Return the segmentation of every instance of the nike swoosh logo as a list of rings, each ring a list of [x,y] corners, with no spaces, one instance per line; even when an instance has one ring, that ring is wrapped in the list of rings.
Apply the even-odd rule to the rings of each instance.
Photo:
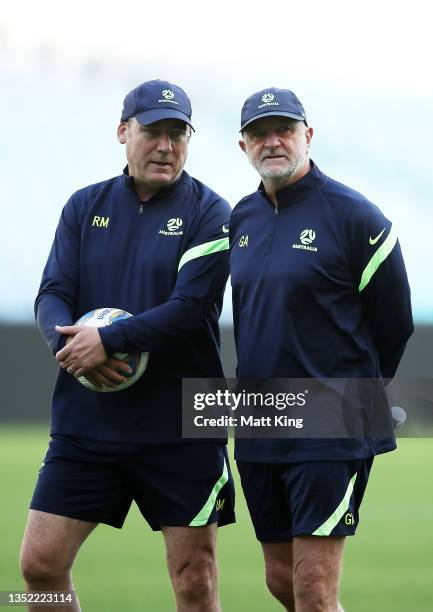
[[[229,233],[229,228],[225,228],[225,225],[223,225],[222,228],[223,233]]]
[[[373,239],[370,235],[369,241],[370,245],[374,245],[380,238],[384,232],[386,228],[382,228],[384,229],[379,233],[377,237]]]

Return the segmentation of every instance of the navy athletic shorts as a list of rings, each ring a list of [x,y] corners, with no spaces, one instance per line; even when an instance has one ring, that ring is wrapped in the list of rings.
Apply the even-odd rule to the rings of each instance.
[[[121,529],[133,499],[153,530],[160,530],[162,526],[201,526],[216,522],[221,526],[235,522],[234,507],[234,487],[225,445],[214,444],[121,444],[57,435],[52,438],[40,471],[30,508],[36,510],[95,523],[104,523]]]
[[[359,509],[366,487],[373,458],[359,460],[307,462],[284,464],[271,464],[237,461],[240,479],[258,541],[266,543],[291,541],[293,537],[304,535],[327,536],[343,536],[354,535],[359,519]]]

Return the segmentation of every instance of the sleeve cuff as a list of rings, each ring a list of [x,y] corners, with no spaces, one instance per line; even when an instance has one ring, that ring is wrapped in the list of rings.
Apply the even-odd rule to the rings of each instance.
[[[117,350],[115,340],[116,332],[111,325],[106,327],[97,328],[105,351],[108,357],[112,356]]]

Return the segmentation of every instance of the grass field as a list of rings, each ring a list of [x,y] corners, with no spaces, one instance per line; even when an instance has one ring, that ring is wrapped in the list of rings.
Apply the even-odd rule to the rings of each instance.
[[[399,441],[399,451],[377,458],[361,511],[361,523],[356,537],[349,539],[346,548],[342,587],[342,600],[347,612],[432,612],[433,606],[433,439],[404,439]],[[122,531],[100,526],[84,545],[74,570],[74,580],[84,612],[165,612],[175,609],[166,572],[162,538],[160,534],[151,532],[134,506]],[[0,590],[19,590],[23,588],[18,569],[18,554],[30,496],[48,442],[47,427],[2,427],[0,431],[1,501]],[[283,609],[269,596],[264,585],[261,551],[255,540],[241,491],[238,486],[237,509],[238,524],[221,529],[219,536],[219,556],[221,600],[225,612],[271,612]]]

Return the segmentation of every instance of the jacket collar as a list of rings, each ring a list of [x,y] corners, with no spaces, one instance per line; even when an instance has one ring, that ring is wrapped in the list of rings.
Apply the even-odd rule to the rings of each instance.
[[[188,181],[189,175],[183,170],[179,177],[172,183],[159,189],[147,202],[152,202],[158,200],[167,196],[173,193]],[[128,166],[126,166],[121,177],[123,186],[135,193],[134,184],[134,177],[130,176]]]
[[[277,191],[276,195],[278,203],[278,208],[284,208],[303,200],[314,192],[319,190],[328,178],[322,173],[314,162],[310,159],[310,170],[306,175],[297,181]],[[265,199],[274,206],[273,202],[268,197],[262,182],[261,181],[258,190]]]

